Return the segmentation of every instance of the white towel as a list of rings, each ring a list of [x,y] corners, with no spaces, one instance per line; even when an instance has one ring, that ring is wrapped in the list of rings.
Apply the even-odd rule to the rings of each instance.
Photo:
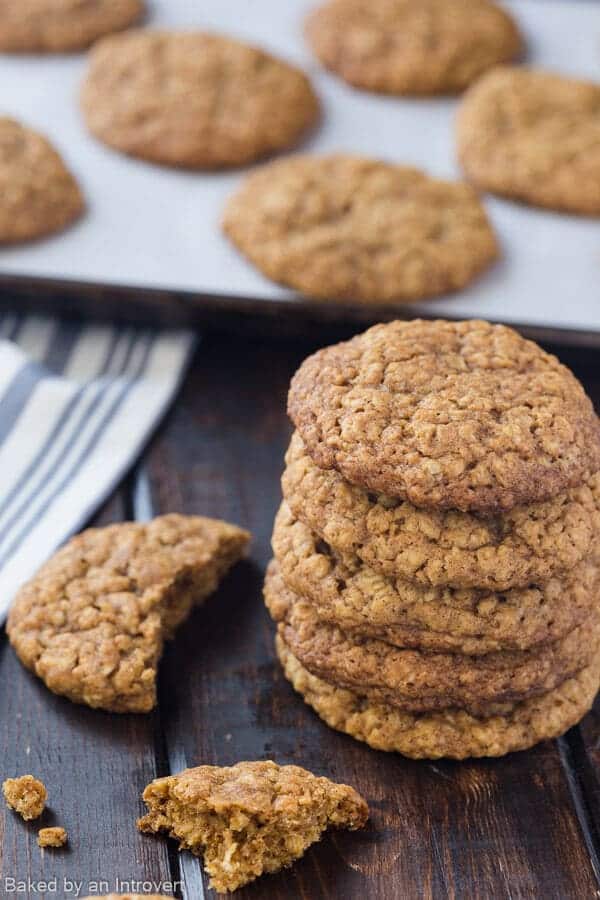
[[[84,526],[133,463],[176,392],[193,351],[194,339],[192,333],[72,323],[34,316],[3,316],[0,323],[0,622],[5,617],[15,593],[64,540]]]

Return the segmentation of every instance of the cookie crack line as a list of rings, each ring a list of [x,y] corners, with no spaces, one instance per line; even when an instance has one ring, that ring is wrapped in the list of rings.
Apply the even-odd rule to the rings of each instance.
[[[155,706],[157,669],[164,643],[197,605],[212,593],[231,566],[245,554],[251,535],[233,524],[203,517],[169,514],[145,523],[123,523],[83,532],[60,549],[20,591],[9,613],[7,628],[9,639],[22,663],[40,677],[51,690],[73,701],[116,712],[147,712]]]

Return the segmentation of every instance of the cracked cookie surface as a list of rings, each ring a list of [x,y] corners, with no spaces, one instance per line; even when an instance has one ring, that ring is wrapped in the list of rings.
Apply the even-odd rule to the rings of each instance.
[[[385,0],[331,0],[309,14],[306,25],[307,38],[318,58],[328,68],[356,87],[383,93],[420,95],[454,93],[462,90],[483,72],[495,65],[513,60],[522,51],[522,40],[516,24],[506,12],[486,0]]]
[[[273,280],[315,298],[366,303],[395,303],[421,299],[460,289],[482,272],[498,255],[497,242],[485,212],[475,192],[465,183],[436,180],[416,169],[348,155],[300,156],[274,161],[248,176],[226,205],[222,228],[234,244],[259,270]]]
[[[88,127],[95,136],[117,150],[149,161],[167,165],[208,169],[241,165],[295,144],[307,129],[315,124],[319,116],[319,102],[306,75],[298,69],[254,47],[216,35],[194,32],[166,32],[137,30],[103,40],[92,51],[89,70],[82,89],[82,106]]]
[[[414,505],[492,514],[517,506],[546,500],[582,482],[588,473],[600,470],[600,422],[580,382],[555,358],[508,327],[475,320],[461,322],[412,320],[377,325],[349,341],[327,347],[306,358],[292,379],[287,408],[308,453],[319,468],[336,469],[346,480],[375,491],[410,500]]]
[[[82,50],[104,35],[127,28],[139,20],[145,9],[145,4],[140,0],[15,0],[0,0],[0,52],[57,52]]]
[[[292,652],[309,671],[326,680],[410,712],[421,712],[456,707],[467,710],[475,715],[488,715],[518,700],[550,691],[590,663],[598,649],[600,630],[599,618],[593,615],[559,641],[534,650],[493,652],[482,656],[468,656],[452,653],[436,653],[396,647],[384,641],[348,634],[337,627],[320,620],[314,606],[288,588],[277,570],[270,569],[265,584],[265,600],[271,616],[278,624],[278,632]]]
[[[62,230],[80,216],[84,208],[84,201],[76,180],[66,167],[61,157],[46,138],[13,119],[0,117],[0,245],[30,240]]]
[[[590,477],[584,483],[544,502],[519,506],[489,518],[453,510],[440,510],[415,507],[408,501],[365,490],[344,480],[337,471],[319,469],[308,454],[298,433],[293,434],[286,456],[286,468],[282,477],[283,494],[290,509],[341,556],[357,557],[368,566],[392,578],[401,577],[425,586],[475,587],[498,591],[539,583],[571,570],[593,551],[600,531],[600,472]]]
[[[330,727],[346,733],[376,749],[397,752],[412,758],[444,758],[493,757],[528,748],[541,741],[558,737],[582,719],[592,705],[600,683],[600,659],[596,658],[593,663],[549,693],[517,703],[503,715],[481,718],[475,717],[462,710],[444,710],[438,713],[410,714],[384,703],[374,703],[357,693],[334,685],[309,673],[278,636],[276,643],[277,653],[287,678],[298,693]]]
[[[419,585],[400,578],[388,577],[364,564],[356,557],[341,557],[304,524],[296,519],[284,502],[276,517],[272,543],[276,561],[271,563],[270,569],[278,568],[286,585],[313,605],[319,618],[351,634],[376,638],[401,647],[476,655],[502,650],[521,650],[558,641],[585,621],[595,607],[600,586],[600,570],[597,560],[585,559],[561,577],[554,577],[540,584],[499,592],[482,589]]]
[[[579,214],[600,215],[600,84],[567,78],[543,70],[503,67],[489,73],[468,92],[459,110],[457,121],[458,158],[469,179],[481,189],[538,206]]]
[[[22,663],[44,681],[49,689],[76,702],[117,712],[147,712],[156,703],[156,675],[165,637],[170,637],[195,606],[213,592],[228,569],[243,556],[249,540],[248,532],[227,523],[202,517],[172,514],[156,518],[147,524],[123,523],[86,531],[67,542],[20,591],[10,611],[7,625],[8,637]]]
[[[140,830],[147,833],[163,832],[180,841],[180,848],[204,856],[204,865],[211,878],[211,886],[220,892],[233,891],[263,874],[274,872],[291,864],[330,826],[354,830],[364,826],[368,817],[368,806],[353,788],[313,774],[297,766],[280,766],[271,761],[239,762],[232,767],[199,766],[168,777],[155,780],[144,791],[143,798],[150,811],[137,823]]]

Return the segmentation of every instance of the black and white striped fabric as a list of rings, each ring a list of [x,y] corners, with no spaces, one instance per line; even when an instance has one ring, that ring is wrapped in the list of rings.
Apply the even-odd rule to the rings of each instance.
[[[4,619],[16,591],[68,536],[80,529],[109,494],[132,463],[175,394],[193,350],[194,340],[192,333],[77,324],[40,316],[0,316],[0,621]]]

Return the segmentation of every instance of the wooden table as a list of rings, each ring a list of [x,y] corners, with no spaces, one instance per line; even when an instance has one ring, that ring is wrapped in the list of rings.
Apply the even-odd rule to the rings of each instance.
[[[80,897],[95,890],[94,881],[105,881],[102,891],[135,889],[134,881],[161,882],[164,893],[171,893],[168,882],[179,882],[174,894],[195,900],[208,893],[199,861],[188,854],[178,854],[172,842],[140,836],[135,827],[143,787],[154,778],[198,763],[231,764],[241,759],[267,759],[298,764],[356,786],[368,800],[373,814],[368,829],[357,834],[331,833],[289,871],[263,879],[235,895],[241,898],[409,900],[413,898],[590,898],[600,896],[600,720],[595,712],[559,741],[502,759],[461,763],[412,761],[375,751],[327,728],[289,687],[273,657],[273,629],[261,602],[261,582],[267,561],[272,520],[280,497],[279,479],[290,428],[285,415],[285,396],[290,375],[315,344],[205,335],[178,402],[137,468],[96,520],[103,523],[173,511],[219,516],[250,528],[254,535],[251,560],[236,567],[217,594],[192,617],[166,651],[160,674],[158,710],[147,716],[119,716],[93,711],[52,695],[20,666],[3,636],[0,648],[0,756],[2,777],[28,772],[41,776],[48,786],[51,806],[46,822],[64,824],[70,832],[69,852],[39,851],[35,830],[0,806],[0,897],[76,897],[62,879],[84,883]],[[560,353],[600,403],[600,370],[592,350]],[[31,878],[34,886],[11,892],[11,880]]]

